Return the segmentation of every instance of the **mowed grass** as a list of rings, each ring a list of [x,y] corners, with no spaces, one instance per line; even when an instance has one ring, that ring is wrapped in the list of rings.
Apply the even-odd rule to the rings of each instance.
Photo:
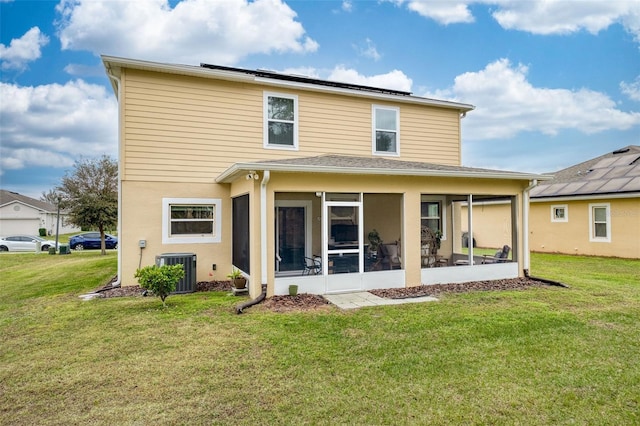
[[[158,298],[121,298],[81,301],[77,296],[100,286],[116,273],[116,252],[101,257],[99,251],[60,256],[3,253],[0,258],[0,423],[16,425],[81,424],[480,424],[584,424],[613,425],[640,424],[640,261],[532,254],[532,274],[568,283],[569,289],[554,287],[504,292],[483,292],[443,296],[439,302],[370,308],[344,312],[334,308],[319,312],[273,313],[258,305],[237,316],[232,308],[244,299],[222,292],[169,296],[165,310]]]

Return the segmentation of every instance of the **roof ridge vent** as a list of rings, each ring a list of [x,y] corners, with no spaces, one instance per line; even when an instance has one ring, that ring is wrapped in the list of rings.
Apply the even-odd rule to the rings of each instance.
[[[626,153],[630,151],[629,147],[625,147],[614,151],[611,153],[614,155]]]

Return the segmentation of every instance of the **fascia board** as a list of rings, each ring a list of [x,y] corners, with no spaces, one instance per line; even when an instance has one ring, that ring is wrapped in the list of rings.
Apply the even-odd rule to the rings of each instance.
[[[22,201],[18,200],[12,200],[8,202],[1,205],[0,204],[0,208],[5,208],[3,207],[9,206],[13,204],[19,204],[30,208],[41,212],[52,213],[53,213],[53,211],[38,207]]]
[[[551,176],[526,174],[514,172],[455,171],[443,170],[422,170],[400,169],[383,169],[355,168],[324,166],[296,165],[285,165],[257,163],[236,163],[216,178],[216,183],[228,183],[236,179],[240,175],[248,172],[254,170],[277,172],[300,173],[323,173],[340,174],[363,175],[385,175],[402,176],[435,177],[474,178],[487,179],[522,180],[540,180],[551,179]]]
[[[215,70],[204,68],[199,66],[159,63],[155,62],[124,58],[102,55],[102,60],[104,65],[107,70],[113,70],[115,75],[119,75],[119,69],[124,68],[153,71],[173,74],[229,80],[241,81],[245,82],[254,80],[254,76],[246,74],[222,70]]]

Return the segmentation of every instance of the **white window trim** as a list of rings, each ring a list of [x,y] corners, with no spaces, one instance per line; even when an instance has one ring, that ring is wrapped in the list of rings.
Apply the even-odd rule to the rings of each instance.
[[[162,198],[162,244],[194,244],[217,243],[221,243],[221,228],[222,206],[222,200],[213,198]],[[186,236],[172,237],[170,234],[170,206],[174,204],[187,205],[213,205],[215,214],[214,219],[214,236]]]
[[[568,206],[567,204],[563,204],[561,205],[552,205],[551,208],[551,222],[568,222]],[[564,209],[564,218],[556,218],[555,215],[555,209]]]
[[[263,148],[268,149],[285,150],[296,151],[299,149],[298,138],[299,118],[298,111],[298,96],[296,95],[286,94],[274,92],[263,92]],[[269,121],[268,112],[268,97],[276,97],[288,99],[292,99],[294,102],[294,118],[293,123],[294,129],[293,142],[293,146],[273,144],[269,144],[269,136],[268,125]]]
[[[446,228],[447,220],[447,216],[446,197],[427,196],[423,195],[421,198],[421,202],[440,202],[441,208],[441,214],[442,232],[441,241],[447,241],[447,226]],[[420,213],[420,220],[422,221],[423,217]]]
[[[611,224],[610,203],[589,203],[589,238],[590,242],[611,242]],[[606,227],[607,237],[596,237],[594,231],[594,220],[593,209],[597,207],[604,208],[606,209]]]
[[[372,107],[372,154],[379,156],[400,156],[400,109],[397,107],[378,105],[373,104]],[[396,115],[396,152],[377,151],[376,148],[376,111],[379,109],[390,110],[395,111]]]

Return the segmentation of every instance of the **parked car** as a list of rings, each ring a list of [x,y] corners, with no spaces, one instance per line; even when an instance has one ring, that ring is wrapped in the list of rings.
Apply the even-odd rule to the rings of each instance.
[[[75,250],[92,249],[101,249],[101,240],[99,232],[88,232],[70,237],[69,242],[70,248]],[[117,237],[105,233],[105,247],[108,249],[117,249],[118,241]]]
[[[10,236],[0,238],[0,251],[29,251],[34,252],[39,242],[42,251],[48,251],[49,247],[55,247],[55,241],[50,241],[38,236],[18,235]]]

